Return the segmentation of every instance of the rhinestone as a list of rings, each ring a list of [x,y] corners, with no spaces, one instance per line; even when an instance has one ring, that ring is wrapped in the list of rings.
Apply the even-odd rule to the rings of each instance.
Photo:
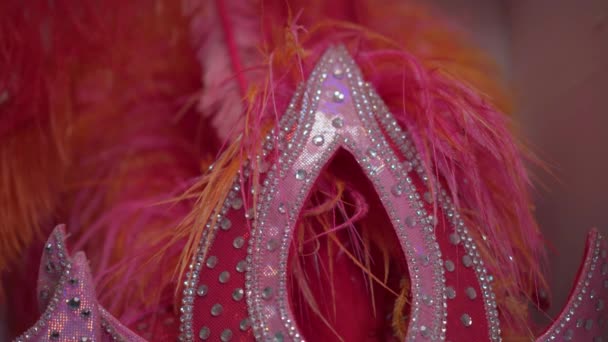
[[[605,305],[604,306],[604,302],[603,299],[599,299],[596,305],[596,311],[601,311],[603,310]]]
[[[251,325],[250,320],[249,318],[245,318],[240,322],[239,327],[241,331],[245,331],[248,330]]]
[[[445,268],[450,272],[454,271],[455,270],[455,266],[453,262],[450,260],[446,260],[445,263]]]
[[[238,209],[242,208],[243,204],[243,200],[239,197],[237,197],[232,200],[231,205],[234,210],[238,210]]]
[[[55,339],[59,339],[60,335],[59,331],[53,330],[50,334],[50,338]]]
[[[243,247],[245,242],[244,238],[240,236],[237,236],[233,241],[233,247],[237,249],[239,249]]]
[[[322,135],[315,135],[312,140],[313,144],[316,146],[322,146],[324,143],[324,136]]]
[[[244,295],[244,291],[242,288],[238,288],[234,290],[232,294],[232,298],[236,301],[240,301],[243,297]]]
[[[201,297],[205,296],[208,292],[208,286],[203,284],[199,286],[196,292],[197,295]]]
[[[215,256],[211,256],[207,259],[206,264],[206,266],[211,269],[212,269],[216,266],[218,262],[218,258]]]
[[[477,296],[476,290],[472,287],[468,287],[465,289],[465,293],[469,299],[474,300]]]
[[[301,169],[298,169],[295,174],[295,178],[298,180],[303,180],[305,179],[307,174],[305,170]]]
[[[222,342],[227,342],[231,340],[233,335],[232,331],[229,329],[225,329],[221,334],[220,338]]]
[[[391,193],[396,197],[398,197],[402,195],[403,193],[402,187],[398,184],[391,188]]]
[[[449,235],[450,244],[451,242],[453,245],[457,245],[461,242],[460,237],[457,233],[453,233]]]
[[[409,216],[405,218],[405,222],[408,227],[412,228],[416,226],[416,221],[415,217],[411,216]]]
[[[465,254],[462,258],[463,263],[466,268],[470,267],[474,264],[473,263],[471,256],[467,254]]]
[[[472,323],[472,318],[467,314],[463,314],[461,317],[461,321],[463,325],[467,327],[471,326],[473,322]]]
[[[244,260],[242,260],[237,263],[236,268],[237,272],[242,273],[246,271],[247,266],[247,262]]]
[[[342,92],[338,91],[335,91],[333,94],[333,101],[337,103],[343,102],[345,98],[345,96]]]
[[[344,75],[344,70],[342,68],[338,67],[336,67],[333,71],[333,76],[338,79],[341,79]]]
[[[46,251],[49,252],[51,251],[53,247],[52,243],[47,243],[45,247]]]
[[[332,120],[332,126],[335,128],[342,128],[344,123],[343,124],[343,119],[339,117],[337,117]]]
[[[68,306],[72,309],[77,309],[80,307],[81,303],[81,301],[79,297],[73,297],[67,301]]]
[[[70,280],[68,281],[70,285],[74,286],[78,285],[78,279],[74,278],[70,278],[72,279],[68,279]]]
[[[206,326],[203,326],[199,332],[199,338],[202,340],[207,340],[209,337],[211,333],[209,328]]]
[[[245,218],[250,220],[253,219],[254,219],[255,213],[254,209],[253,208],[249,208],[245,213]]]
[[[89,342],[92,340],[87,337],[81,337],[79,340],[79,342]]]
[[[222,272],[221,272],[218,278],[220,283],[224,284],[228,282],[230,278],[230,273],[228,271],[224,271]]]
[[[277,211],[281,214],[286,214],[287,211],[285,203],[280,203],[277,208]]]
[[[270,287],[265,287],[262,292],[262,298],[266,300],[270,299],[272,297],[273,293],[273,289]]]
[[[211,315],[215,317],[219,316],[223,312],[223,308],[221,304],[217,303],[213,305],[211,309]]]
[[[574,331],[572,329],[568,329],[562,338],[567,341],[573,340],[572,339],[574,335]]]
[[[227,218],[225,217],[221,219],[220,224],[221,229],[225,231],[229,230],[231,228],[232,224],[230,220]]]
[[[281,332],[277,332],[274,337],[273,342],[283,342],[284,340],[283,334]]]
[[[91,315],[91,311],[88,309],[83,309],[80,313],[81,317],[85,318],[89,318]]]
[[[454,288],[450,286],[446,287],[446,294],[447,298],[452,299],[454,299],[456,296],[456,292]]]
[[[274,239],[270,239],[267,243],[267,249],[272,252],[273,251],[274,251],[279,247],[279,243]]]

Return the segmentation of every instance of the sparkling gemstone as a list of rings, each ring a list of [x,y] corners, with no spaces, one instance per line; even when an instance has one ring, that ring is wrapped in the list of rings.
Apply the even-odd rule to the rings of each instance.
[[[52,332],[51,330],[50,337],[52,339],[59,339],[60,335],[59,331],[53,330]]]
[[[87,309],[83,309],[80,314],[83,318],[89,318],[91,315],[91,310]]]
[[[217,256],[211,256],[207,259],[206,264],[206,266],[211,269],[212,269],[217,265],[218,261],[218,260]]]
[[[447,298],[452,299],[454,299],[456,296],[456,292],[454,288],[450,286],[446,287],[446,294]]]
[[[74,286],[78,285],[78,279],[74,278],[70,278],[69,281],[68,281],[70,285]]]
[[[235,197],[231,202],[231,207],[236,210],[241,209],[243,205],[243,200],[239,197]]]
[[[342,68],[338,67],[336,67],[333,71],[333,73],[332,73],[335,78],[339,79],[343,78],[344,74],[344,70]]]
[[[322,146],[324,143],[324,136],[322,135],[315,135],[312,140],[313,144],[317,146]]]
[[[471,326],[473,322],[472,323],[472,318],[467,314],[463,314],[461,317],[461,321],[463,325],[467,327]]]
[[[277,211],[281,214],[286,214],[287,212],[286,206],[285,203],[280,203],[277,208]]]
[[[295,174],[295,178],[298,180],[303,180],[305,179],[307,174],[305,170],[301,169],[298,169]]]
[[[211,315],[216,317],[220,315],[223,311],[223,308],[221,304],[217,303],[213,305],[211,309]]]
[[[270,251],[274,251],[278,248],[279,244],[277,240],[273,239],[270,239],[267,243],[267,249]]]
[[[91,342],[92,340],[87,337],[81,337],[79,340],[79,342]]]
[[[446,260],[445,263],[445,268],[450,272],[454,271],[455,270],[455,266],[453,262],[450,260]]]
[[[345,97],[345,96],[342,92],[338,91],[335,91],[333,94],[333,101],[339,103],[344,101]]]
[[[73,297],[67,301],[68,306],[72,309],[77,309],[80,307],[81,303],[81,301],[79,297]]]
[[[220,283],[224,283],[223,284],[228,282],[230,278],[230,273],[228,271],[225,271],[221,272],[218,278]]]
[[[205,296],[208,292],[208,286],[203,284],[199,286],[196,292],[197,295],[201,297]]]
[[[411,216],[409,216],[405,218],[405,222],[408,227],[412,228],[416,226],[416,221],[415,217]]]
[[[239,249],[243,247],[245,242],[245,239],[243,237],[239,236],[240,237],[236,237],[233,242],[233,247],[237,249]]]
[[[233,335],[232,331],[229,329],[225,329],[221,334],[220,338],[222,342],[227,342],[231,340]]]
[[[232,224],[230,220],[227,218],[225,217],[221,219],[220,224],[221,229],[225,231],[229,230],[231,228]]]
[[[468,298],[472,300],[476,298],[477,296],[476,290],[472,287],[467,287],[465,290],[465,294],[466,294]]]
[[[234,290],[232,294],[232,298],[236,301],[240,301],[243,297],[244,295],[244,291],[242,288],[238,288]]]
[[[249,318],[244,318],[244,319],[240,321],[239,327],[241,331],[245,331],[248,330],[251,325],[250,320]]]
[[[337,117],[332,120],[332,126],[335,128],[342,128],[344,123],[342,118],[338,117]]]
[[[237,263],[236,268],[237,272],[242,273],[246,271],[247,263],[245,260],[242,260]]]
[[[462,257],[462,261],[465,267],[470,267],[474,264],[473,263],[471,256],[467,254],[466,254]]]
[[[202,340],[207,340],[209,337],[211,333],[210,329],[208,327],[204,326],[204,328],[203,326],[199,332],[199,338]]]
[[[402,195],[403,194],[403,190],[401,186],[402,185],[396,184],[398,185],[394,185],[391,189],[391,193],[396,197],[398,197]]]
[[[273,289],[270,287],[265,287],[262,292],[262,298],[266,300],[272,298],[273,293]]]
[[[457,245],[461,242],[460,237],[457,233],[453,233],[449,235],[450,244],[451,242],[453,245]]]

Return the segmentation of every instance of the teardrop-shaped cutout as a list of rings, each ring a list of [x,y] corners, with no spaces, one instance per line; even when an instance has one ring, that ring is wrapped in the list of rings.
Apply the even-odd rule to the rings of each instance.
[[[405,256],[399,244],[395,231],[374,187],[356,161],[347,151],[340,149],[315,183],[299,217],[291,244],[288,271],[288,287],[297,325],[307,341],[397,341],[404,339],[409,311],[409,278]]]

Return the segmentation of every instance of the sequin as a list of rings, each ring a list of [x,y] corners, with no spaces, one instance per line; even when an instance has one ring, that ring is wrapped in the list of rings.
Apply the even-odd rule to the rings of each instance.
[[[318,135],[314,136],[312,141],[315,146],[322,146],[324,143],[324,136],[322,135]]]
[[[446,287],[446,294],[447,298],[452,299],[454,299],[456,296],[456,292],[454,288],[450,286]]]
[[[232,331],[229,329],[225,329],[221,334],[220,338],[222,342],[227,342],[231,340],[233,335]]]
[[[223,306],[221,304],[217,303],[213,305],[211,309],[211,315],[215,317],[216,317],[222,314],[223,310]]]
[[[240,273],[242,273],[246,271],[247,263],[245,260],[242,260],[238,262],[236,266],[236,271]]]
[[[224,284],[228,282],[230,278],[230,273],[228,271],[224,271],[222,272],[221,272],[218,278],[219,282]]]
[[[201,297],[205,296],[208,292],[208,286],[203,284],[199,286],[196,292],[197,295]]]
[[[242,288],[238,288],[233,291],[232,296],[233,300],[238,301],[239,301],[243,298],[244,294],[244,290]]]
[[[467,327],[471,326],[473,322],[472,323],[472,318],[467,314],[463,314],[461,317],[461,321],[463,325]]]
[[[305,179],[307,174],[305,170],[301,169],[298,169],[295,174],[295,178],[298,180],[303,180]]]
[[[240,322],[239,327],[241,331],[245,331],[249,329],[251,325],[250,319],[249,318],[245,318]]]
[[[239,236],[240,237],[236,237],[233,241],[233,247],[237,249],[239,249],[243,247],[245,242],[245,239],[243,237]]]
[[[453,262],[450,260],[446,260],[445,263],[445,267],[447,271],[451,272],[455,270],[455,266]]]
[[[81,301],[79,297],[73,297],[67,301],[68,306],[72,309],[77,309],[80,307],[81,303]]]
[[[212,269],[217,265],[218,261],[218,260],[217,256],[211,256],[207,259],[206,264],[206,266],[211,269]]]
[[[468,298],[472,300],[476,298],[477,296],[476,290],[472,287],[467,287],[465,290],[465,292]]]
[[[210,336],[211,332],[209,328],[205,326],[204,327],[203,326],[199,332],[199,338],[202,340],[207,340]]]

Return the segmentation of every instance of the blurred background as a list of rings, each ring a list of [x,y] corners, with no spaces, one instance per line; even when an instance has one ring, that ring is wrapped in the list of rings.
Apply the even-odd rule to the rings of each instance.
[[[518,123],[520,135],[548,165],[554,173],[555,178],[538,170],[533,171],[540,182],[535,193],[537,218],[550,248],[550,261],[548,277],[553,290],[553,303],[549,313],[554,317],[564,305],[581,261],[587,231],[594,226],[608,235],[608,1],[604,0],[510,0],[434,0],[437,5],[499,63],[515,101],[515,119]]]

